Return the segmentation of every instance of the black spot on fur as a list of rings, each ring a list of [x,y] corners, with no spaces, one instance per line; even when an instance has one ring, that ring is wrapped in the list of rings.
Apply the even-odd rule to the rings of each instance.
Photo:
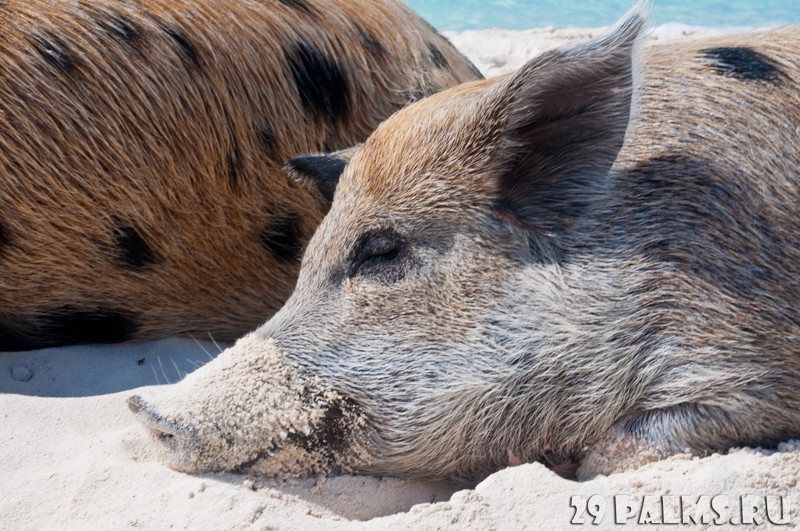
[[[123,267],[137,270],[142,269],[157,262],[158,261],[153,250],[137,229],[133,227],[121,225],[114,229],[115,244],[118,252],[117,256],[119,265]]]
[[[708,61],[710,66],[715,70],[717,74],[741,80],[773,82],[778,82],[786,76],[776,63],[767,57],[747,47],[719,47],[699,51],[701,56]]]
[[[19,351],[77,344],[107,344],[127,341],[133,338],[139,327],[126,313],[110,309],[90,310],[82,310],[69,306],[64,306],[38,318],[34,323],[23,326],[7,325],[0,327],[0,351]]]
[[[428,46],[429,50],[431,59],[438,68],[448,68],[449,64],[447,60],[438,47],[431,43],[430,42]]]
[[[381,56],[385,54],[386,50],[382,43],[364,29],[359,27],[357,30],[363,46],[372,54],[377,56]]]
[[[270,127],[264,125],[258,129],[258,135],[265,150],[272,160],[277,159],[277,148],[276,139],[274,133]]]
[[[64,42],[60,39],[52,35],[42,34],[31,36],[37,50],[44,59],[64,73],[71,73],[75,67],[75,59],[72,53]]]
[[[348,98],[348,88],[346,79],[338,64],[324,55],[318,49],[302,40],[296,42],[292,48],[284,52],[298,90],[301,101],[306,110],[319,119],[326,119],[333,122],[343,119],[346,115],[349,107]]]
[[[159,22],[159,25],[163,31],[167,34],[181,53],[182,57],[197,68],[201,67],[199,57],[195,48],[183,33],[179,30],[175,28]]]
[[[132,22],[122,15],[118,14],[111,14],[107,21],[102,22],[103,27],[107,29],[116,39],[123,43],[132,44],[139,41],[141,38],[141,34],[138,29],[134,26]]]
[[[304,237],[299,226],[299,218],[297,213],[292,212],[271,220],[268,225],[262,232],[260,236],[262,245],[272,254],[282,261],[298,261],[302,252],[304,243]]]
[[[420,19],[429,30],[432,34],[438,36],[438,38],[452,48],[452,43],[445,37],[434,27],[430,23],[423,19]],[[461,59],[463,62],[475,77],[477,79],[484,79],[484,77],[474,64],[462,55]]]
[[[303,0],[278,0],[283,4],[292,8],[303,12],[309,15],[314,15],[315,13],[314,9],[307,2]]]
[[[330,155],[309,155],[294,158],[286,164],[286,168],[293,176],[303,180],[311,180],[328,200],[332,203],[334,193],[340,177],[347,163],[344,159]]]
[[[113,38],[122,44],[133,45],[141,39],[141,33],[130,19],[120,13],[108,10],[100,6],[85,2],[80,2],[81,8],[92,18],[96,21],[99,27]]]

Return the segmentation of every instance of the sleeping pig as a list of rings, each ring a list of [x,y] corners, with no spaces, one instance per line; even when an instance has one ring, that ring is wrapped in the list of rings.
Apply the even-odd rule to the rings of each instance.
[[[381,125],[338,175],[334,155],[321,155],[316,173],[292,162],[288,166],[302,182],[338,182],[332,207],[305,251],[297,286],[285,306],[268,322],[180,384],[129,399],[129,407],[159,441],[169,464],[182,471],[243,470],[275,476],[337,471],[474,482],[507,465],[540,460],[565,470],[580,463],[600,463],[617,449],[658,457],[687,450],[700,454],[742,445],[771,445],[800,434],[800,178],[800,26],[639,49],[647,5],[639,5],[609,33],[592,41],[542,54],[508,77],[464,84],[406,107]]]

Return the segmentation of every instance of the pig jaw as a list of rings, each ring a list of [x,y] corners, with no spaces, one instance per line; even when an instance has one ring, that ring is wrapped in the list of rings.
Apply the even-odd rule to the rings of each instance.
[[[364,423],[356,406],[334,390],[324,388],[313,378],[304,378],[287,365],[274,341],[252,335],[243,339],[212,363],[200,369],[178,384],[153,392],[152,396],[134,396],[128,399],[128,406],[154,439],[163,460],[171,467],[182,472],[195,473],[213,471],[248,471],[259,475],[289,477],[351,469],[355,463],[369,460],[356,442],[362,435]]]

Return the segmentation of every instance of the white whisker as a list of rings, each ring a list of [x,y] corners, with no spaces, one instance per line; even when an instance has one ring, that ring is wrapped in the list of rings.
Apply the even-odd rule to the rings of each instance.
[[[197,344],[201,349],[209,358],[212,362],[214,358],[210,353],[194,336],[190,335],[190,336],[194,342],[195,341]]]
[[[178,367],[174,359],[175,358],[170,358],[170,360],[176,370],[176,371],[178,375],[178,380],[180,380],[184,377],[182,373]]]
[[[165,380],[167,384],[171,384],[171,383],[163,367],[163,365],[160,356],[157,356],[158,362]]]
[[[156,385],[160,385],[160,382],[154,367],[153,365],[150,365],[152,371],[154,375],[156,381]]]
[[[220,353],[224,350],[223,349],[215,340],[210,332],[208,332],[208,335],[213,344],[214,344],[219,351]]]

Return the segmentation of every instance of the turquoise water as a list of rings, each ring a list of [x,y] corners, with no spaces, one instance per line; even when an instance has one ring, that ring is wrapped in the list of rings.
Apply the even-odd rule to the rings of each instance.
[[[510,29],[523,29],[553,26],[558,27],[593,27],[611,24],[623,15],[635,2],[631,0],[606,0],[598,1],[576,0],[406,0],[414,9],[440,30],[459,31],[469,29],[501,28]],[[718,28],[761,28],[800,21],[800,0],[654,0],[654,21],[657,25],[671,23]]]

